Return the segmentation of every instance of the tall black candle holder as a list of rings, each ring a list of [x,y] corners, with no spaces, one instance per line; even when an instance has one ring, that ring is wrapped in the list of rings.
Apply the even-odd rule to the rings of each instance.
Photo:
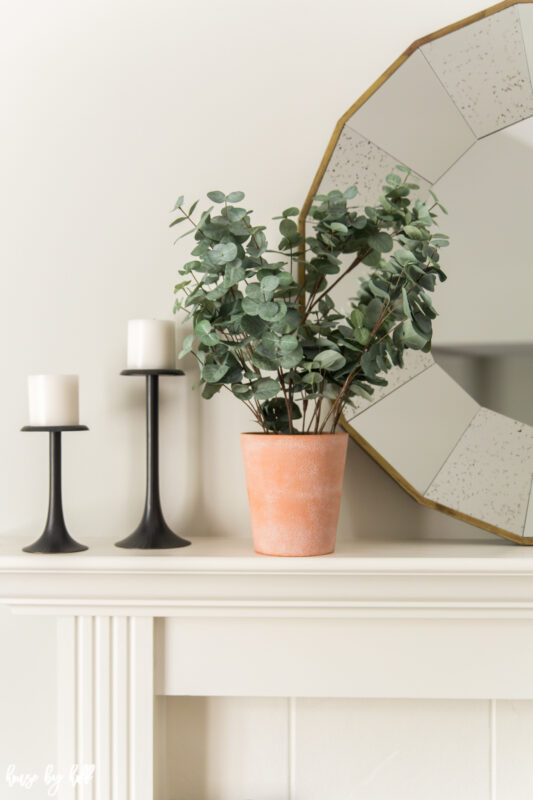
[[[159,479],[159,404],[158,400],[159,382],[159,376],[179,376],[184,374],[181,370],[171,369],[127,369],[120,373],[125,376],[146,376],[147,459],[147,474],[145,506],[143,516],[140,523],[133,533],[124,539],[116,543],[116,547],[147,549],[160,549],[177,548],[187,546],[190,542],[174,533],[167,524],[163,515],[160,498]]]
[[[20,429],[24,432],[49,432],[49,458],[50,466],[49,489],[49,504],[47,520],[43,534],[32,544],[22,549],[26,552],[47,554],[58,553],[69,553],[85,551],[88,547],[75,541],[69,534],[64,520],[62,500],[62,459],[61,436],[63,432],[78,431],[88,431],[87,427],[83,425],[73,426],[26,426]]]

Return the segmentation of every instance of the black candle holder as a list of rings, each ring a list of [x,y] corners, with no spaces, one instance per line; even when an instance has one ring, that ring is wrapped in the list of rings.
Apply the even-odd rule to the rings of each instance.
[[[147,549],[162,549],[177,548],[187,546],[190,542],[174,533],[167,524],[163,515],[160,498],[159,479],[159,409],[158,397],[159,383],[159,376],[180,376],[185,374],[180,370],[172,369],[127,369],[120,373],[125,376],[146,376],[147,459],[147,477],[145,506],[142,520],[134,532],[124,539],[116,543],[116,547]]]
[[[88,431],[87,427],[83,425],[73,426],[26,426],[20,429],[24,432],[49,432],[49,457],[50,467],[49,490],[49,504],[47,520],[43,534],[32,544],[22,549],[26,552],[47,554],[56,553],[70,553],[84,551],[89,548],[77,542],[70,536],[64,520],[62,500],[62,479],[61,436],[62,432],[79,431]]]

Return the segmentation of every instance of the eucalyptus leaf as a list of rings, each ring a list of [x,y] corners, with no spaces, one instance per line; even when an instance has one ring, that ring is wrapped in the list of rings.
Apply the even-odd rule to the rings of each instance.
[[[262,378],[253,382],[252,387],[254,397],[261,402],[275,397],[281,390],[280,384],[276,380],[269,378]]]
[[[371,247],[381,253],[390,252],[393,248],[393,241],[392,237],[387,233],[382,231],[377,233],[369,235],[368,238],[368,242]]]
[[[207,193],[207,197],[212,201],[216,203],[222,203],[224,202],[226,198],[224,193],[220,191],[211,191]]]
[[[270,301],[265,303],[259,304],[257,313],[259,314],[260,318],[266,321],[270,321],[274,320],[279,317],[281,309],[280,304],[276,302]]]
[[[208,363],[204,365],[202,372],[202,378],[208,383],[219,383],[229,370],[229,366],[225,364]]]
[[[228,203],[234,203],[239,202],[243,200],[245,196],[244,192],[240,191],[233,191],[235,192],[230,192],[225,198]]]
[[[345,365],[346,359],[338,352],[334,350],[323,350],[314,359],[313,364],[320,369],[326,369],[332,371],[340,369]]]
[[[185,337],[182,347],[178,357],[180,359],[182,358],[191,351],[193,346],[195,337],[194,334],[190,334]]]
[[[275,291],[275,289],[279,286],[280,280],[279,276],[275,275],[268,275],[261,280],[261,290],[264,292],[269,294]]]

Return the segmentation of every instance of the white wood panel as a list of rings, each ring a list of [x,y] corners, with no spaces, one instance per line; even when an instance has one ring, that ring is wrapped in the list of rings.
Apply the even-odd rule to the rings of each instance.
[[[298,700],[296,715],[296,800],[427,800],[489,800],[489,702],[418,701]],[[514,794],[503,794],[500,800],[517,800]]]
[[[447,458],[479,409],[479,405],[454,381],[438,365],[434,364],[360,415],[352,423],[353,427],[371,446],[419,492],[424,493],[442,467]]]
[[[95,617],[95,628],[95,726],[98,733],[95,744],[95,762],[98,766],[95,773],[95,796],[97,800],[111,800],[111,700],[112,696],[111,673],[109,666],[111,662],[111,617]]]
[[[77,693],[77,757],[75,763],[80,770],[84,770],[87,765],[93,765],[95,761],[94,745],[96,733],[95,726],[95,708],[94,684],[95,680],[94,657],[94,618],[89,616],[78,617],[77,648],[78,652]],[[88,783],[82,782],[77,787],[76,800],[94,800],[94,781],[90,779]]]
[[[77,687],[77,649],[76,642],[77,618],[64,616],[58,618],[57,631],[57,727],[58,739],[57,744],[58,770],[60,774],[68,775],[70,769],[77,759],[76,701]],[[63,781],[60,787],[58,796],[60,800],[75,800],[75,788],[67,781]]]
[[[129,663],[130,684],[129,689],[129,724],[130,744],[129,753],[130,775],[130,800],[144,800],[152,796],[154,785],[154,755],[153,751],[154,731],[154,672],[153,649],[153,618],[130,618],[130,640]]]
[[[406,164],[432,184],[475,142],[475,136],[431,67],[421,52],[417,51],[381,86],[347,122],[348,126],[400,161]]]
[[[128,624],[128,618],[116,616],[112,620],[112,658],[111,662],[112,676],[112,746],[113,760],[112,781],[112,794],[113,800],[129,800],[129,720],[128,716],[129,690],[128,653],[129,649]]]
[[[448,611],[443,619],[353,619],[347,618],[255,619],[167,619],[165,638],[164,682],[158,691],[170,695],[275,696],[315,697],[406,698],[533,698],[533,620],[456,618]]]
[[[168,784],[168,798],[178,800],[289,800],[288,751],[288,701],[284,699],[179,697],[167,700]]]
[[[509,702],[500,701],[496,703],[495,719],[496,723],[495,748],[496,759],[495,768],[495,800],[530,800],[533,796],[533,769],[532,764],[533,742],[533,701],[518,700]]]

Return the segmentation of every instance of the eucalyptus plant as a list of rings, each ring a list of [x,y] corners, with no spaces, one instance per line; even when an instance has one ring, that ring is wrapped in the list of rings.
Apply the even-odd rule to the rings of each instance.
[[[207,195],[212,205],[195,217],[198,200],[187,211],[181,196],[173,209],[178,212],[170,227],[186,222],[195,241],[191,259],[178,271],[183,279],[175,287],[175,313],[182,309],[193,322],[193,332],[185,338],[180,357],[192,351],[200,363],[202,396],[209,399],[224,388],[245,404],[264,433],[322,433],[335,429],[346,405],[353,406],[359,397],[370,398],[376,386],[387,385],[386,373],[393,367],[402,367],[405,349],[430,351],[435,312],[430,296],[438,281],[446,278],[439,261],[439,249],[448,245],[448,237],[435,229],[438,210],[447,213],[434,194],[428,203],[411,196],[419,187],[410,180],[410,171],[400,166],[386,178],[378,204],[361,208],[356,204],[357,187],[316,196],[307,218],[312,224],[312,234],[304,240],[295,220],[300,210],[291,206],[278,217],[281,240],[276,249],[269,249],[264,226],[253,223],[250,210],[242,205],[245,193],[213,191]],[[354,294],[347,309],[337,308],[330,293],[343,280]],[[300,284],[292,275],[299,264],[306,280]],[[366,265],[363,277],[357,277],[357,266]]]

